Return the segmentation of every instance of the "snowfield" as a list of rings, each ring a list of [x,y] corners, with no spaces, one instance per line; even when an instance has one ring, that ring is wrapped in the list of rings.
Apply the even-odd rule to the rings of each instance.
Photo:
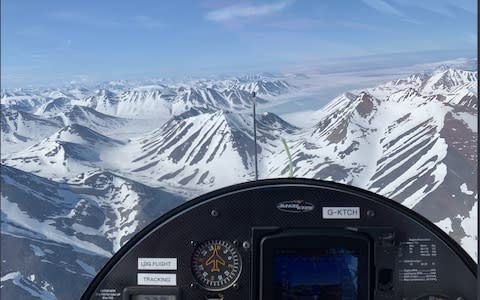
[[[254,148],[251,92],[256,91],[259,170],[260,178],[288,177],[288,159],[281,139],[288,143],[294,166],[294,176],[335,181],[360,187],[390,198],[422,214],[450,235],[476,260],[477,256],[478,222],[477,152],[478,72],[461,69],[464,59],[438,64],[416,66],[419,71],[396,78],[392,75],[382,77],[384,81],[371,86],[371,77],[360,78],[361,86],[342,91],[321,108],[311,106],[281,114],[280,108],[293,107],[305,99],[320,104],[318,86],[326,79],[325,75],[311,70],[304,74],[260,75],[223,79],[212,79],[181,81],[111,82],[92,87],[75,86],[53,89],[17,89],[1,93],[1,163],[2,249],[1,294],[7,299],[77,299],[102,265],[133,235],[162,214],[190,198],[214,189],[254,179]],[[338,89],[337,82],[326,82],[327,88]],[[341,73],[332,77],[341,80]]]

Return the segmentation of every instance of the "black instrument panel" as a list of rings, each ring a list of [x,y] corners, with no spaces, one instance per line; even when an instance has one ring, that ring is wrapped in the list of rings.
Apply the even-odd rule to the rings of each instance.
[[[439,229],[422,217],[397,203],[372,193],[348,186],[329,182],[301,179],[274,179],[241,184],[216,191],[190,201],[159,218],[134,237],[104,267],[83,295],[82,299],[108,300],[253,299],[413,299],[476,299],[476,264],[458,245]]]

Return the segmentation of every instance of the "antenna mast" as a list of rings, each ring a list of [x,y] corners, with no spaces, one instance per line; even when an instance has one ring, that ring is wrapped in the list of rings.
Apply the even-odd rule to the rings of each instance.
[[[256,126],[256,95],[255,91],[252,92],[253,108],[253,119],[254,143],[254,147],[255,167],[255,179],[257,182],[258,178],[258,166],[257,149],[257,145]]]

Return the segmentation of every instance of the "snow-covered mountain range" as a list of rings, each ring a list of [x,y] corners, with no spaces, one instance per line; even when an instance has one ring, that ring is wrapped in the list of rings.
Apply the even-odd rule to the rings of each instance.
[[[163,213],[183,202],[182,198],[157,188],[148,187],[137,182],[103,170],[98,170],[86,173],[83,177],[77,177],[70,183],[62,183],[28,173],[15,168],[3,165],[1,177],[2,224],[2,256],[1,293],[3,299],[77,299],[101,266],[107,261],[110,256],[136,232]]]
[[[281,75],[262,75],[216,80],[210,79],[181,82],[153,81],[147,83],[111,82],[92,88],[71,86],[57,89],[21,89],[1,92],[2,165],[2,255],[1,292],[7,299],[19,294],[25,299],[76,299],[104,262],[131,236],[149,222],[188,198],[224,186],[254,179],[254,148],[252,125],[252,91],[256,91],[258,107],[268,107],[280,96],[284,99],[302,89],[301,80],[311,78],[310,74]],[[316,119],[313,127],[300,128],[272,112],[261,112],[257,116],[259,167],[260,178],[288,177],[288,163],[282,139],[286,140],[293,158],[295,176],[337,181],[364,188],[393,199],[421,213],[446,231],[476,258],[478,188],[476,184],[478,99],[477,95],[478,73],[444,66],[431,71],[414,74],[373,87],[346,91],[309,116]]]

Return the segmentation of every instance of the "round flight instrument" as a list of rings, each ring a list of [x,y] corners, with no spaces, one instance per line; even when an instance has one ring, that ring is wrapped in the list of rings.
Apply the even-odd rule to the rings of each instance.
[[[226,289],[233,285],[238,278],[241,272],[242,264],[241,256],[236,248],[231,242],[220,240],[211,240],[202,243],[196,248],[192,256],[192,272],[198,284],[207,290],[212,291],[221,291]]]

